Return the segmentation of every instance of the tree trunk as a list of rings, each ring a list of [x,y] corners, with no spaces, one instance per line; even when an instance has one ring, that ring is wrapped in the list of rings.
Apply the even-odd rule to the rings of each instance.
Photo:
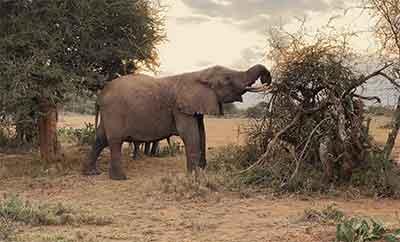
[[[42,114],[39,120],[39,135],[40,151],[41,159],[46,162],[51,162],[56,160],[58,156],[59,146],[57,140],[57,105],[51,104],[49,100],[45,99],[40,102],[40,111]]]
[[[392,152],[393,148],[395,144],[396,138],[398,134],[398,132],[400,128],[400,95],[398,98],[397,105],[395,110],[393,119],[392,124],[392,128],[389,134],[385,145],[384,150],[385,159],[389,159]]]

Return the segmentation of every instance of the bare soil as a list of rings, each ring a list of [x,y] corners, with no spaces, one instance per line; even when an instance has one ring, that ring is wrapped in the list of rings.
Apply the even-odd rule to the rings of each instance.
[[[308,242],[333,241],[335,230],[334,225],[323,225],[300,221],[305,210],[311,208],[322,208],[333,203],[347,215],[371,216],[391,226],[400,226],[400,201],[380,199],[350,199],[340,198],[281,197],[277,198],[272,194],[255,193],[251,194],[234,193],[212,188],[194,188],[186,187],[187,191],[170,185],[175,181],[186,181],[184,156],[156,158],[143,157],[134,161],[129,156],[130,151],[127,147],[124,151],[124,161],[129,179],[125,181],[113,181],[109,179],[106,169],[109,156],[109,151],[102,152],[101,161],[105,173],[96,177],[81,176],[77,170],[64,176],[50,175],[37,178],[26,177],[13,177],[0,180],[0,199],[6,194],[11,193],[18,194],[24,198],[40,203],[55,203],[59,202],[91,212],[98,215],[112,217],[112,224],[103,226],[42,226],[38,227],[24,226],[19,227],[18,236],[21,241],[59,241],[48,239],[57,237],[84,241],[131,241],[169,241],[173,242],[200,241],[295,241]],[[208,148],[212,148],[231,143],[241,143],[246,139],[242,133],[248,121],[240,119],[227,119],[207,118],[206,124]],[[60,126],[80,127],[84,121],[93,122],[93,116],[66,116]],[[85,158],[87,150],[80,150],[72,147],[70,153],[78,163]],[[386,132],[376,125],[375,132]],[[0,154],[3,161],[8,157]],[[19,160],[25,158],[20,155]]]

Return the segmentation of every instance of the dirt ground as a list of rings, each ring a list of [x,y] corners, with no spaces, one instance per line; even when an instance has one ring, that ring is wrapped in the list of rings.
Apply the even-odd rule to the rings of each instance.
[[[296,241],[307,242],[334,241],[335,226],[323,225],[300,221],[305,210],[311,208],[322,208],[333,203],[347,215],[371,216],[391,226],[400,225],[400,201],[380,199],[340,199],[293,197],[278,198],[271,194],[253,194],[246,196],[240,193],[227,192],[216,189],[201,190],[194,196],[168,188],[174,180],[185,179],[184,156],[157,158],[142,158],[135,161],[131,160],[127,148],[123,157],[129,179],[125,181],[111,181],[106,172],[96,177],[83,177],[77,172],[62,176],[52,176],[36,178],[25,177],[11,178],[0,180],[0,199],[4,198],[1,194],[14,193],[32,201],[55,203],[59,202],[104,216],[112,217],[112,224],[103,226],[59,226],[21,227],[17,235],[24,241],[48,241],[49,236],[75,239],[79,241],[97,241],[102,242],[127,241],[131,242],[158,241],[184,242],[189,241],[230,241],[245,242],[262,241]],[[246,125],[247,120],[207,118],[206,123],[208,149],[231,143],[241,143],[246,138],[242,133]],[[93,116],[66,116],[61,118],[60,126],[80,127],[84,121],[93,122]],[[381,123],[374,123],[373,129],[378,138],[378,142],[384,141],[385,133]],[[106,150],[101,157],[102,167],[106,167],[109,154]],[[80,159],[85,159],[83,154]]]

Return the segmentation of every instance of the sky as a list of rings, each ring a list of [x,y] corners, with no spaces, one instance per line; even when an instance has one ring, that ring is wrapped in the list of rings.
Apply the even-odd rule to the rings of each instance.
[[[340,16],[332,22],[339,29],[356,29],[362,31],[371,30],[372,24],[368,15],[356,8],[350,8],[358,5],[357,0],[160,0],[163,5],[167,7],[166,18],[166,32],[168,41],[159,47],[160,63],[160,76],[199,70],[216,64],[244,70],[257,63],[265,64],[268,68],[271,63],[265,58],[268,51],[267,38],[267,30],[272,26],[280,25],[289,31],[297,28],[299,22],[295,18],[306,19],[308,27],[311,31],[327,23],[332,16]],[[356,50],[366,54],[372,52],[376,49],[376,43],[371,33],[365,33],[356,38],[352,44]],[[244,108],[254,105],[262,100],[262,96],[255,94],[245,94],[243,103],[236,103],[239,107]]]

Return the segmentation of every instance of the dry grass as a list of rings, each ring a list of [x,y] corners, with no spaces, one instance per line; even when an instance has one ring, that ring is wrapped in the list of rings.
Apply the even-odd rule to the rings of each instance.
[[[29,167],[24,168],[23,177],[11,177],[0,180],[0,201],[5,193],[14,193],[29,201],[39,204],[49,204],[66,203],[100,217],[110,217],[113,223],[105,226],[88,225],[74,226],[33,226],[19,225],[16,229],[16,239],[21,242],[37,242],[48,241],[69,242],[82,241],[86,242],[149,241],[241,241],[304,241],[311,242],[332,241],[335,228],[318,223],[308,224],[299,224],[298,219],[303,216],[305,210],[313,208],[317,211],[321,211],[334,202],[341,211],[350,216],[357,215],[365,215],[380,219],[387,224],[399,224],[400,218],[394,211],[400,211],[400,202],[393,200],[358,199],[349,201],[343,198],[332,199],[303,197],[297,196],[275,198],[269,194],[252,193],[250,197],[244,196],[240,193],[227,191],[221,188],[218,179],[210,174],[198,181],[185,175],[184,156],[156,158],[143,157],[136,161],[131,160],[128,148],[124,150],[123,162],[129,178],[127,181],[110,181],[107,171],[109,156],[109,150],[102,153],[100,163],[103,174],[97,177],[85,177],[78,174],[78,164],[87,156],[87,149],[64,146],[67,159],[55,174],[51,175],[46,174],[33,178],[29,174]],[[237,133],[239,124],[243,130],[247,120],[206,118],[207,140],[209,148],[223,146],[230,143],[239,144],[245,140],[245,136]],[[12,156],[0,154],[0,168],[13,163],[23,164],[27,160],[35,160],[29,155]],[[61,125],[84,126],[82,120],[93,122],[93,116],[66,117]],[[378,128],[378,123],[373,130],[383,136],[385,131]]]

